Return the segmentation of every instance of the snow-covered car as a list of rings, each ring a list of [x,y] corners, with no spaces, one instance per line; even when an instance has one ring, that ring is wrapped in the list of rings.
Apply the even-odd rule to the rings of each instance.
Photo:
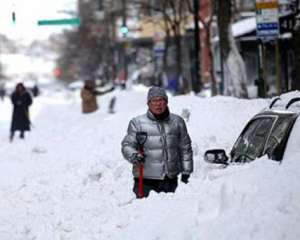
[[[300,92],[296,91],[288,94],[284,94],[279,97],[273,98],[268,108],[264,109],[253,117],[247,124],[236,141],[228,157],[224,149],[214,149],[206,151],[204,155],[204,159],[206,162],[218,164],[243,163],[252,161],[265,155],[270,159],[277,161],[282,161],[286,155],[291,154],[296,149],[299,144],[300,120]]]

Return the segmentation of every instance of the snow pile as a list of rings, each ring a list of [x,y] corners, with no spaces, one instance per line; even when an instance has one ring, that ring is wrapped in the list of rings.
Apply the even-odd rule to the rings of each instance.
[[[300,91],[293,91],[293,92],[282,94],[279,99],[276,97],[272,99],[274,102],[273,107],[272,105],[272,110],[278,110],[276,111],[286,110],[298,113],[300,113],[300,100],[299,102],[300,96]],[[294,99],[295,100],[297,101],[291,103],[290,101]]]
[[[261,158],[249,164],[233,166],[223,169],[214,168],[203,161],[203,152],[210,148],[223,148],[229,151],[240,132],[250,118],[270,102],[265,100],[242,100],[226,97],[202,98],[191,96],[170,97],[169,104],[172,112],[180,114],[185,107],[191,110],[191,116],[187,125],[193,142],[195,170],[188,185],[180,183],[175,194],[161,194],[151,193],[148,199],[136,200],[132,191],[131,165],[123,159],[120,152],[120,143],[125,134],[128,122],[133,117],[146,111],[146,89],[141,87],[137,89],[111,92],[99,98],[100,111],[92,114],[82,115],[78,95],[54,95],[49,94],[36,98],[31,110],[33,128],[24,141],[17,138],[13,143],[8,143],[8,133],[11,110],[10,101],[0,102],[0,170],[0,240],[24,240],[28,239],[47,240],[142,239],[170,239],[174,240],[191,239],[221,240],[226,239],[290,239],[300,239],[300,199],[298,179],[300,170],[299,147],[293,149],[295,154],[281,164]],[[109,102],[112,96],[117,96],[116,114],[107,114]]]

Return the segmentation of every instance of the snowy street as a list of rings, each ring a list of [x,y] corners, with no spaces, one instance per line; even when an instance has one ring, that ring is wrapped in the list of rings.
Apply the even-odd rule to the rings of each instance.
[[[179,0],[117,0],[29,0],[25,1],[1,0],[0,9],[0,240],[300,240],[300,0],[224,0],[220,1],[198,0],[189,1]]]
[[[11,104],[8,98],[0,104],[0,231],[0,240],[71,240],[128,239],[197,240],[247,239],[300,240],[300,203],[299,181],[300,165],[299,160],[300,152],[295,152],[295,159],[289,159],[280,165],[273,161],[267,161],[264,157],[248,164],[229,167],[225,169],[214,169],[202,160],[205,150],[212,148],[224,148],[228,153],[247,121],[269,103],[269,99],[243,100],[227,97],[201,98],[190,95],[169,98],[170,111],[181,115],[183,108],[190,108],[191,116],[187,126],[193,142],[195,169],[188,185],[180,183],[175,194],[151,193],[148,199],[137,200],[131,189],[133,184],[130,164],[121,156],[120,143],[124,136],[130,119],[146,111],[146,97],[147,89],[143,87],[136,87],[131,90],[122,91],[118,90],[98,98],[100,109],[95,113],[82,115],[79,95],[71,95],[64,92],[47,94],[34,99],[34,103],[30,110],[33,125],[31,132],[26,132],[25,141],[16,137],[11,144],[8,140],[11,112]],[[107,114],[109,101],[112,96],[117,96],[116,114]]]

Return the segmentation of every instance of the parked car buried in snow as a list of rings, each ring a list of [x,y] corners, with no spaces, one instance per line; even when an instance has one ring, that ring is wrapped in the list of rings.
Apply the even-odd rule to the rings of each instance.
[[[227,165],[231,163],[243,163],[252,161],[264,155],[267,155],[269,159],[277,161],[282,161],[285,155],[297,148],[299,140],[296,136],[297,132],[300,132],[300,92],[295,92],[284,94],[279,97],[272,99],[270,106],[254,116],[247,124],[236,141],[230,153],[230,157],[227,156],[225,150],[221,149],[214,149],[206,151],[204,155],[204,160],[210,163]],[[290,136],[294,134],[294,138]]]

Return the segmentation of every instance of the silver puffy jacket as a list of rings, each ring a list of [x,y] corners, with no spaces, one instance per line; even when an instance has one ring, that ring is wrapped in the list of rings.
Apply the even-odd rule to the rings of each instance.
[[[167,119],[163,120],[157,120],[149,110],[146,114],[134,118],[130,121],[126,135],[122,142],[122,152],[125,159],[132,163],[133,161],[133,157],[137,152],[138,145],[136,139],[136,133],[140,131],[146,132],[148,137],[144,145],[145,162],[144,165],[144,178],[149,179],[163,179],[166,175],[172,179],[180,173],[189,174],[193,171],[193,155],[190,138],[188,134],[184,120],[179,116],[171,113]],[[134,177],[138,177],[138,167],[135,163],[133,166],[133,173]]]

